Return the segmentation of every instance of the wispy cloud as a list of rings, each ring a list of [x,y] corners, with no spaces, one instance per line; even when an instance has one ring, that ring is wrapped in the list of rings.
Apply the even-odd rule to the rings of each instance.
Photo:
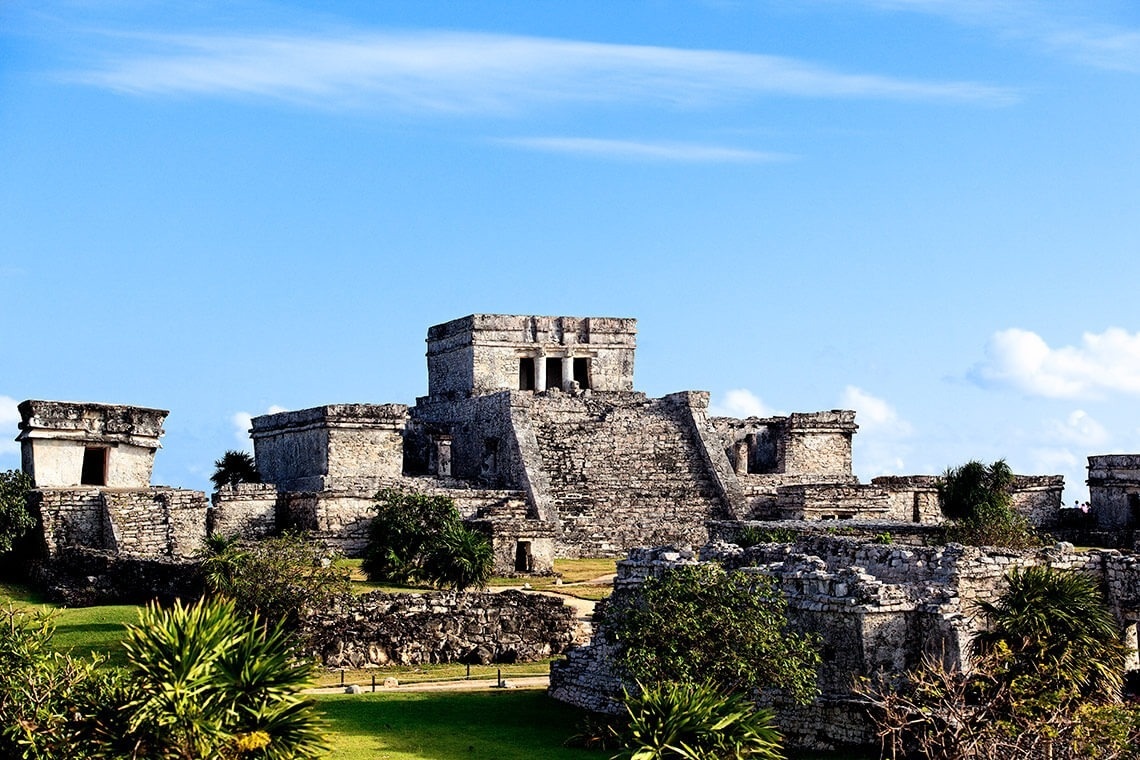
[[[1110,328],[1101,334],[1084,333],[1079,346],[1050,347],[1037,333],[1017,328],[996,332],[990,339],[985,350],[986,358],[969,370],[968,377],[981,387],[1003,387],[1015,389],[1027,395],[1051,398],[1098,398],[1110,393],[1140,394],[1140,333],[1132,334],[1120,328]]]
[[[537,104],[573,102],[640,104],[687,107],[737,102],[762,96],[775,96],[1006,103],[1016,97],[1012,90],[978,82],[929,81],[841,71],[794,58],[726,51],[614,44],[520,36],[429,31],[321,34],[187,35],[118,36],[100,64],[65,75],[69,80],[126,93],[160,95],[255,96],[325,107],[378,107],[412,112],[513,114]]]
[[[939,16],[960,24],[991,29],[1004,38],[1023,41],[1047,52],[1089,66],[1140,73],[1140,29],[1094,16],[1098,12],[1105,13],[1106,7],[1102,4],[1030,0],[863,0],[864,4],[880,9],[920,13]]]
[[[720,416],[740,418],[755,417],[761,418],[781,415],[782,413],[774,410],[766,405],[759,397],[749,390],[745,389],[732,389],[725,393],[723,401],[711,402],[707,413],[711,416]]]
[[[711,145],[671,142],[651,142],[589,138],[563,137],[504,138],[500,143],[532,150],[638,161],[685,163],[756,163],[790,161],[796,158],[792,155]]]

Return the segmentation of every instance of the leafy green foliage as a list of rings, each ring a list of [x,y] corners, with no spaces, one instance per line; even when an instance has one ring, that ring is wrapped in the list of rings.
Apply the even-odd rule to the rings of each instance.
[[[621,646],[618,661],[633,679],[641,682],[674,681],[691,684],[708,682],[728,691],[775,686],[804,704],[816,696],[816,671],[820,662],[818,635],[796,633],[788,629],[785,598],[770,577],[734,571],[729,573],[716,563],[675,567],[641,585],[640,592],[614,601],[604,614],[608,634]]]
[[[985,545],[1015,548],[1030,548],[1042,545],[1042,539],[1023,516],[1012,508],[1012,488],[1016,477],[1003,459],[989,465],[973,460],[959,467],[948,469],[939,481],[938,487],[943,515],[954,521],[945,528],[944,541],[971,545]]]
[[[637,695],[626,694],[623,700],[629,716],[629,726],[625,735],[625,750],[614,756],[613,760],[704,760],[711,757],[720,760],[777,760],[783,756],[780,750],[782,738],[775,728],[771,711],[759,708],[743,695],[722,692],[717,686],[707,683],[664,682],[650,686],[639,685]]]
[[[20,609],[10,607],[0,612],[0,756],[16,758],[84,758],[112,756],[124,747],[124,727],[119,708],[126,702],[128,683],[119,672],[103,670],[100,658],[76,658],[56,652],[51,644],[54,628],[50,614],[33,608]]]
[[[351,594],[350,572],[334,564],[328,551],[321,545],[300,534],[286,534],[250,543],[217,538],[208,544],[202,565],[207,587],[212,593],[231,599],[242,612],[260,614],[264,619],[283,622],[291,630],[296,629],[305,608],[327,607],[337,599]]]
[[[125,645],[138,691],[128,706],[132,730],[148,737],[163,758],[254,757],[277,760],[316,757],[326,750],[320,723],[300,692],[311,676],[313,665],[292,658],[289,635],[280,624],[268,629],[257,615],[241,614],[232,601],[214,599],[164,610],[152,604],[140,613],[139,625],[129,627]]]
[[[423,581],[460,590],[484,586],[491,575],[493,560],[491,548],[486,538],[464,526],[453,500],[445,496],[431,495],[398,489],[384,489],[378,493],[375,501],[376,515],[371,523],[369,543],[361,567],[372,581],[395,583]]]
[[[493,573],[493,558],[491,546],[485,536],[469,529],[457,522],[447,526],[426,551],[422,568],[422,577],[434,584],[462,591],[472,587],[484,588]]]
[[[0,473],[0,554],[6,553],[12,550],[15,543],[28,533],[36,524],[35,516],[27,509],[27,493],[33,486],[31,478],[20,470],[9,470]]]
[[[223,456],[214,463],[215,470],[210,479],[217,490],[227,485],[235,485],[239,483],[261,483],[261,478],[252,455],[245,451],[227,450]]]
[[[897,752],[952,760],[974,758],[979,760],[1097,758],[1133,758],[1140,735],[1140,707],[1119,702],[1119,692],[1124,653],[1111,615],[1095,586],[1085,576],[1041,567],[1010,574],[1010,587],[995,603],[980,605],[993,627],[978,639],[972,671],[968,674],[932,659],[899,677],[863,678],[856,688],[872,707],[871,714],[893,756]]]
[[[1077,700],[1096,698],[1110,701],[1118,697],[1122,688],[1125,649],[1119,638],[1116,622],[1095,582],[1084,574],[1045,567],[1031,567],[1022,571],[1014,570],[1008,576],[1009,589],[995,602],[978,604],[991,626],[974,641],[980,653],[1002,651],[1004,672],[1011,678],[1033,676],[1039,679],[1056,681],[1052,688],[1074,687]]]

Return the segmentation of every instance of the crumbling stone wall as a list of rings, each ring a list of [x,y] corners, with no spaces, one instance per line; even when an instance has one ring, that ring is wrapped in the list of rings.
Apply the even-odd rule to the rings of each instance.
[[[1140,557],[1109,550],[1075,552],[1069,544],[1025,552],[976,547],[875,545],[843,538],[805,535],[792,544],[766,544],[746,549],[721,542],[705,546],[699,559],[773,576],[787,595],[792,628],[816,631],[822,636],[825,662],[819,673],[820,699],[806,708],[792,706],[776,697],[772,703],[779,711],[779,723],[792,745],[825,749],[874,742],[873,728],[850,690],[853,677],[882,669],[893,672],[914,667],[924,654],[970,668],[970,642],[982,624],[975,603],[997,599],[1010,569],[1039,565],[1088,573],[1098,578],[1122,627],[1122,638],[1135,640],[1136,622],[1140,617]],[[550,694],[556,698],[593,710],[614,710],[621,683],[612,669],[613,646],[606,638],[604,617],[590,646],[569,651],[566,660],[552,667]],[[643,580],[676,565],[698,561],[691,552],[667,547],[632,551],[628,560],[619,563],[615,594],[634,593]],[[1138,666],[1135,654],[1129,667]]]
[[[277,531],[279,524],[277,505],[279,496],[276,487],[271,484],[253,483],[239,483],[224,486],[212,494],[207,527],[207,534],[225,537],[239,536],[248,540],[258,540],[272,535]]]
[[[1088,481],[1090,497],[1090,512],[1099,530],[1114,531],[1133,529],[1140,525],[1140,455],[1101,455],[1088,457]]]
[[[189,558],[197,552],[205,538],[208,504],[202,492],[162,487],[145,489],[39,489],[29,493],[29,504],[42,526],[42,551],[45,558],[54,559],[75,548],[87,548],[112,552],[131,557]]]
[[[564,651],[574,640],[577,613],[560,599],[544,595],[507,591],[499,593],[438,592],[421,594],[391,594],[375,592],[351,598],[333,609],[317,611],[305,621],[303,633],[310,644],[310,651],[329,667],[363,667],[395,664],[408,665],[448,662],[491,663],[527,662],[545,659]]]

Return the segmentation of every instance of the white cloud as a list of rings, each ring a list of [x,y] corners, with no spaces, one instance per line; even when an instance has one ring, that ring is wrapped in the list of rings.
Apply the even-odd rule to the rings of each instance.
[[[926,81],[838,71],[805,61],[780,56],[503,35],[428,31],[303,34],[299,33],[235,35],[118,35],[101,65],[64,75],[67,80],[127,93],[257,96],[322,107],[381,107],[413,112],[509,114],[538,103],[591,102],[652,103],[669,106],[705,105],[773,95],[820,98],[866,98],[963,102],[1008,103],[1015,97],[1011,90],[975,82]]]
[[[895,409],[887,402],[855,386],[847,386],[843,391],[840,402],[843,408],[852,409],[856,412],[856,419],[859,429],[853,440],[853,454],[854,466],[861,478],[868,479],[879,475],[904,473],[906,469],[904,455],[909,454],[909,447],[904,442],[913,432],[911,424],[900,417]]]
[[[235,439],[240,447],[244,450],[248,450],[251,446],[251,441],[249,433],[252,423],[252,419],[254,415],[248,412],[241,411],[234,413],[231,417],[231,422],[234,427],[234,433]],[[270,405],[264,414],[275,414],[289,410],[287,408],[276,405]]]
[[[18,402],[11,397],[0,395],[0,457],[18,454],[20,449],[19,444],[14,440],[18,432],[18,427],[21,417],[17,408]]]
[[[499,140],[505,144],[534,150],[637,160],[695,163],[753,163],[786,161],[794,159],[791,155],[720,146],[669,142],[649,142],[588,138],[562,137],[534,137]]]
[[[723,403],[710,403],[708,411],[709,416],[719,416],[739,418],[756,417],[768,417],[777,416],[782,414],[771,409],[757,396],[747,389],[735,389],[726,391]]]
[[[841,401],[843,408],[856,410],[856,422],[860,425],[860,435],[869,433],[897,438],[909,436],[912,431],[910,423],[900,418],[895,409],[888,403],[855,386],[847,386],[844,390]]]
[[[1094,447],[1103,446],[1108,443],[1110,436],[1108,431],[1105,427],[1082,410],[1078,409],[1069,414],[1065,420],[1048,420],[1047,425],[1047,437],[1054,441],[1086,447]]]
[[[1036,333],[1016,328],[996,332],[990,339],[985,349],[986,359],[969,370],[969,378],[983,387],[1009,387],[1031,396],[1054,398],[1096,398],[1112,392],[1140,395],[1140,333],[1131,334],[1121,328],[1110,328],[1101,334],[1084,333],[1080,346],[1052,348]]]

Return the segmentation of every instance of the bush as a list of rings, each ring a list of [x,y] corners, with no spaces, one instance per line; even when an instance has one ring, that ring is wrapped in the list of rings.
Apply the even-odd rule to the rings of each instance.
[[[210,592],[233,600],[238,609],[246,613],[255,613],[272,622],[283,621],[287,628],[296,630],[305,608],[323,608],[352,593],[349,571],[335,566],[327,549],[301,534],[287,534],[249,543],[214,537],[208,542],[202,565],[207,587]]]
[[[1023,515],[1016,512],[1012,506],[1012,487],[1016,478],[1004,460],[999,460],[987,466],[975,460],[956,468],[949,468],[937,483],[942,513],[954,522],[945,527],[943,541],[971,545],[998,546],[1019,549],[1041,546],[1044,542]]]
[[[281,625],[267,628],[257,614],[243,614],[230,600],[203,600],[189,607],[180,604],[166,611],[152,604],[140,613],[139,626],[128,626],[125,645],[138,692],[127,708],[131,716],[130,726],[152,746],[149,755],[172,758],[226,758],[255,757],[278,760],[318,757],[328,749],[322,735],[322,726],[300,692],[312,674],[312,663],[293,660],[289,636]]]
[[[33,486],[31,478],[20,470],[9,470],[0,473],[0,554],[10,552],[15,544],[36,526],[36,518],[27,508],[27,493]]]
[[[796,531],[788,528],[763,528],[753,525],[746,525],[740,529],[737,535],[736,543],[743,548],[747,548],[766,543],[792,543],[797,539],[798,535]]]
[[[377,494],[375,502],[376,515],[370,525],[370,537],[361,567],[372,581],[402,583],[424,581],[436,585],[463,590],[469,587],[482,587],[490,577],[493,567],[493,555],[488,539],[464,526],[453,500],[443,496],[435,496],[398,489],[384,489]]]
[[[641,586],[640,593],[614,600],[605,615],[606,632],[619,644],[618,663],[632,679],[644,683],[673,681],[690,684],[709,682],[726,692],[776,686],[803,704],[816,696],[816,671],[820,662],[818,635],[796,633],[788,629],[785,597],[770,577],[725,570],[715,563],[674,567],[657,578],[650,578]]]
[[[782,738],[775,728],[771,711],[759,708],[742,695],[726,693],[710,683],[665,682],[651,686],[638,685],[637,695],[626,694],[624,700],[630,723],[624,737],[625,751],[614,756],[614,760],[702,760],[709,758],[732,760],[751,758],[758,760],[776,760],[783,757],[780,749]]]

